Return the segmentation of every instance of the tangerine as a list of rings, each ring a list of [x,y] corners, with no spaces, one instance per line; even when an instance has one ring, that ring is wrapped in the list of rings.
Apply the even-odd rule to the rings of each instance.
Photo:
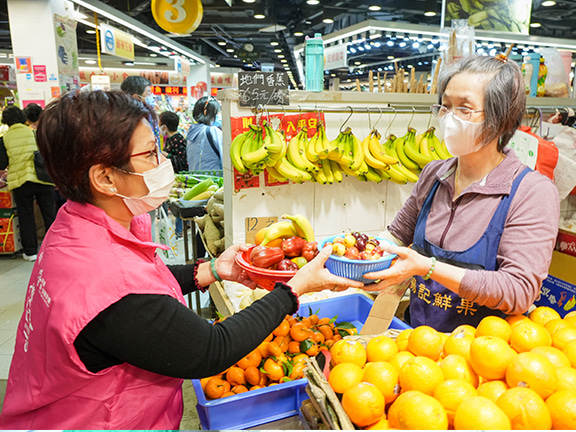
[[[293,364],[301,363],[305,363],[306,361],[309,357],[308,355],[304,353],[300,353],[293,357],[292,360]]]
[[[550,412],[552,420],[552,428],[558,430],[572,430],[576,429],[576,390],[562,390],[553,394],[546,400],[546,404]]]
[[[513,329],[510,338],[510,344],[518,353],[528,351],[538,346],[552,346],[552,340],[550,335],[543,325],[528,320],[518,323]]]
[[[285,318],[273,332],[273,336],[284,336],[288,335],[290,331],[290,327],[291,327],[289,323]]]
[[[281,379],[281,378],[285,376],[283,366],[277,361],[269,357],[266,360],[264,364],[264,369],[267,376],[271,381],[277,381]]]
[[[499,337],[507,343],[510,339],[512,329],[509,323],[502,318],[495,316],[487,316],[481,320],[477,327],[476,332],[476,337],[483,336],[492,336]]]
[[[558,378],[556,373],[556,369],[553,365],[547,358],[540,354],[531,352],[525,352],[517,355],[510,363],[506,372],[506,381],[509,387],[514,387],[518,386],[530,388],[540,395],[544,400],[558,389]]]
[[[229,369],[226,373],[226,379],[232,386],[237,385],[244,385],[246,382],[245,376],[244,369],[241,368],[237,366],[233,366],[229,368]]]
[[[516,314],[518,315],[510,315],[505,318],[505,319],[510,325],[513,329],[516,325],[529,319],[526,315],[520,314]]]
[[[497,404],[508,417],[511,421],[512,429],[519,430],[517,429],[550,430],[552,423],[550,413],[543,399],[534,391],[528,388],[518,387],[507,389],[498,399]]]
[[[262,357],[259,351],[258,350],[254,350],[246,356],[237,362],[237,366],[243,369],[246,369],[250,366],[259,367],[262,359]]]
[[[383,394],[386,404],[394,401],[400,392],[400,389],[398,383],[399,377],[399,373],[390,363],[382,361],[383,362],[370,362],[365,365],[363,369],[362,381],[375,385],[378,389]]]
[[[559,367],[556,371],[558,378],[558,384],[559,382],[558,390],[572,390],[576,389],[576,369],[569,367]]]
[[[259,384],[261,380],[262,376],[262,374],[257,366],[248,366],[244,371],[245,378],[248,383],[253,386]]]
[[[385,430],[389,429],[389,423],[387,419],[385,414],[375,423],[367,426],[362,429],[365,430]]]
[[[337,342],[331,347],[330,351],[332,358],[332,364],[336,365],[343,362],[351,362],[356,364],[362,368],[366,362],[366,351],[360,342],[356,340],[342,339]]]
[[[480,430],[503,429],[511,429],[511,422],[505,413],[491,400],[481,396],[475,396],[466,399],[460,404],[455,413],[454,420],[454,429]]]
[[[366,348],[367,360],[368,362],[387,361],[395,354],[398,352],[398,347],[394,340],[386,336],[381,335],[373,338],[369,341]]]
[[[571,325],[562,319],[554,319],[549,321],[544,325],[544,326],[547,331],[548,331],[551,336],[554,332],[562,328],[567,328],[572,327]]]
[[[300,342],[295,341],[291,341],[288,345],[288,349],[287,352],[291,354],[297,354],[301,352],[300,349]]]
[[[468,334],[475,337],[476,335],[476,328],[472,326],[467,324],[463,324],[456,327],[451,333],[451,335],[455,335],[461,333]]]
[[[412,390],[416,390],[429,395],[432,395],[437,385],[444,381],[442,371],[437,363],[428,357],[418,356],[406,361],[401,368],[399,375],[399,382],[402,392]]]
[[[534,348],[529,352],[539,353],[545,357],[557,368],[568,366],[569,367],[571,366],[569,358],[560,350],[554,347],[542,346]]]
[[[226,393],[230,391],[231,387],[229,382],[222,379],[213,377],[214,378],[210,378],[206,384],[205,391],[206,397],[210,399],[218,399],[222,397]]]
[[[470,346],[470,362],[473,369],[477,374],[489,380],[497,380],[505,377],[508,365],[512,360],[516,353],[503,339],[492,336],[482,336],[475,339]]]
[[[487,381],[479,385],[477,389],[478,396],[482,396],[496,402],[500,396],[502,394],[509,388],[505,381],[499,380],[492,381]]]
[[[408,350],[417,356],[422,356],[427,357],[433,360],[438,360],[442,351],[444,344],[443,340],[438,331],[431,327],[427,326],[417,326],[410,334],[408,340]]]
[[[572,367],[576,368],[576,341],[568,341],[564,346],[562,351],[565,353],[570,362],[572,366]]]
[[[446,411],[448,418],[448,422],[450,426],[453,426],[455,412],[458,407],[466,398],[470,397],[477,396],[476,389],[469,383],[459,379],[449,379],[437,385],[433,395],[436,400],[438,400]]]
[[[407,391],[399,396],[390,407],[388,414],[389,425],[391,428],[402,429],[431,430],[444,430],[448,428],[448,419],[447,414],[440,402],[431,396],[418,391]]]
[[[333,328],[327,325],[321,325],[316,328],[324,335],[325,340],[331,340],[334,336]]]
[[[279,345],[276,341],[273,341],[268,343],[267,347],[267,351],[268,351],[267,355],[262,357],[268,357],[272,356],[274,357],[278,357],[282,356],[283,352],[282,348]]]
[[[398,334],[396,338],[396,343],[398,347],[398,351],[407,351],[408,349],[408,340],[410,335],[413,330],[414,329],[405,329]]]
[[[543,326],[548,322],[552,320],[561,318],[560,314],[552,308],[543,306],[540,306],[535,309],[529,313],[528,317],[533,321]]]
[[[324,344],[325,340],[325,337],[322,332],[318,331],[313,331],[312,334],[312,339],[316,344],[320,345]]]
[[[399,373],[404,363],[408,360],[415,357],[411,352],[407,351],[399,351],[398,353],[392,356],[389,362]]]
[[[295,341],[299,342],[303,341],[311,336],[311,332],[309,328],[303,323],[301,322],[296,322],[290,329],[290,337]]]
[[[248,391],[248,389],[246,386],[242,385],[236,385],[232,387],[230,391],[235,394],[243,393]]]
[[[443,351],[445,356],[452,355],[460,355],[468,361],[470,361],[470,344],[474,341],[475,337],[463,331],[451,334],[447,339],[444,345]]]
[[[343,394],[342,399],[342,406],[352,422],[357,426],[362,427],[370,425],[378,421],[384,414],[385,401],[382,394],[373,384],[361,382],[346,390]]]
[[[300,362],[293,365],[292,370],[289,377],[292,380],[300,379],[304,377],[304,371],[306,367],[305,363]]]
[[[289,342],[291,342],[289,336],[277,336],[273,341],[273,342],[277,343],[280,348],[282,352],[286,352],[288,349]]]
[[[475,388],[478,386],[479,381],[478,376],[464,357],[456,354],[452,354],[445,357],[444,359],[440,361],[439,365],[441,369],[445,380],[452,379],[458,379],[467,382]]]
[[[576,327],[568,327],[566,328],[558,329],[552,336],[552,344],[553,346],[562,350],[567,343],[571,341],[576,340]]]
[[[319,326],[324,325],[328,325],[332,327],[333,329],[334,325],[334,324],[331,318],[325,317],[321,318],[320,318],[316,325]]]
[[[346,390],[354,385],[359,383],[362,381],[363,369],[355,363],[343,362],[333,367],[329,374],[328,381],[333,390],[337,393],[343,394]]]

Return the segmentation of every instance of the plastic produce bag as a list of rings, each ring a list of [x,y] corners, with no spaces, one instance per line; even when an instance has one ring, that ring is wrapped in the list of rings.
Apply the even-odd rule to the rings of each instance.
[[[442,28],[440,34],[440,40],[443,64],[449,65],[475,53],[475,34],[474,27],[468,24],[468,20],[458,19],[453,19],[451,28]]]
[[[569,78],[565,69],[561,54],[557,49],[551,48],[542,48],[541,53],[542,57],[544,57],[547,68],[547,74],[545,84],[545,97],[553,97],[566,98],[570,97],[569,86]]]
[[[163,257],[163,261],[166,263],[176,263],[178,259],[178,252],[177,237],[175,231],[174,225],[168,217],[164,209],[162,205],[158,209],[159,217],[157,221],[158,241],[161,244],[168,246],[171,249],[165,250],[159,250]]]

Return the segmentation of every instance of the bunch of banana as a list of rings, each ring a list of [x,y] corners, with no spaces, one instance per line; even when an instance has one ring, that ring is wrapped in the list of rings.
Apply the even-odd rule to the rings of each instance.
[[[231,160],[233,164],[238,171],[243,174],[247,172],[248,168],[243,164],[242,157],[243,151],[247,151],[250,146],[246,143],[251,143],[255,138],[255,137],[258,132],[258,127],[251,125],[247,131],[237,135],[233,140],[230,147],[230,154]]]
[[[409,139],[413,139],[415,135],[415,130],[412,129],[413,133],[409,131],[403,138],[398,138],[392,134],[388,136],[387,141],[382,146],[384,153],[389,156],[396,159],[398,163],[394,165],[390,165],[388,170],[384,171],[390,176],[390,180],[399,184],[405,184],[408,182],[416,182],[418,179],[418,175],[406,167],[403,163],[402,159],[409,159],[404,155],[404,142],[409,134],[413,136]],[[401,158],[398,152],[398,147],[403,154],[403,157]],[[420,168],[413,163],[412,164],[418,169]]]
[[[315,241],[315,236],[310,221],[304,216],[299,214],[293,215],[284,214],[282,218],[288,221],[280,221],[271,225],[265,229],[264,236],[261,245],[265,246],[277,239],[281,239],[289,238],[293,236],[298,236],[309,242]]]
[[[408,134],[404,138],[403,142],[397,141],[397,150],[402,162],[407,168],[416,173],[432,160],[447,159],[451,156],[442,143],[434,134],[435,128],[431,127],[424,133],[414,137],[414,135],[410,129]]]
[[[425,133],[420,135],[416,137],[417,144],[419,145],[421,154],[427,151],[431,154],[434,159],[448,159],[452,157],[452,156],[447,149],[444,140],[440,141],[435,135],[435,127],[430,127]]]

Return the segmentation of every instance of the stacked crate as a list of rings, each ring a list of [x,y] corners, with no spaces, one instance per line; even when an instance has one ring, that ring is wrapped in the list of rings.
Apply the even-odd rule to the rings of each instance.
[[[13,197],[10,191],[5,187],[0,189],[0,254],[11,254],[20,250],[21,248],[21,243],[19,229],[19,224],[17,214]]]

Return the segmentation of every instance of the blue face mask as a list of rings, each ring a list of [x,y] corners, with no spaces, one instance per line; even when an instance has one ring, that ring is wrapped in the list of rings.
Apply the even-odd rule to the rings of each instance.
[[[154,96],[150,95],[152,96],[147,96],[145,99],[145,101],[148,105],[155,106],[155,100]]]

